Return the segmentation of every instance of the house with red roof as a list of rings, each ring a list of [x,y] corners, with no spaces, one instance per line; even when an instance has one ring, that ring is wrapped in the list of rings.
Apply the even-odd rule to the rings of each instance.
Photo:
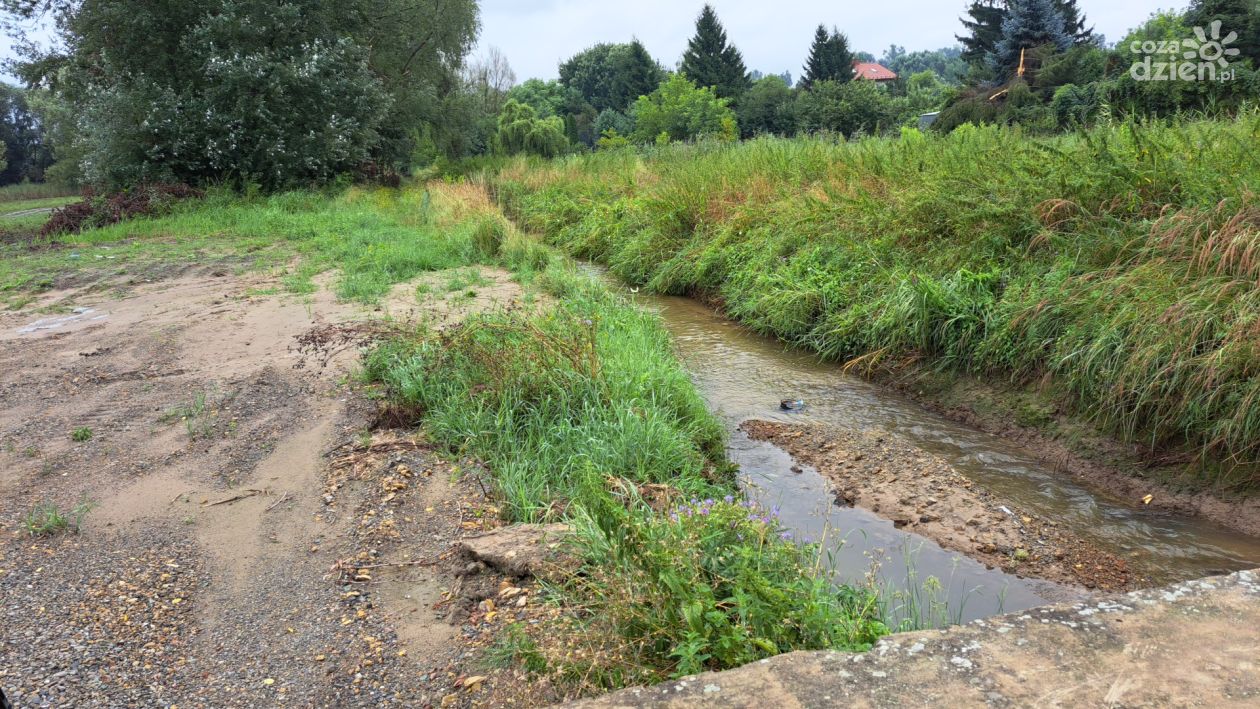
[[[854,78],[866,79],[878,82],[895,81],[898,77],[896,73],[877,63],[873,62],[855,62],[853,66]]]

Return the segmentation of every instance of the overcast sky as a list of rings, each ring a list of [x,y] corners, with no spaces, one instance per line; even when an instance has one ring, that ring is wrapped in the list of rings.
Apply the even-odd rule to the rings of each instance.
[[[833,0],[711,0],[731,39],[743,53],[748,68],[770,73],[789,71],[798,76],[817,24],[836,25],[849,36],[852,47],[879,56],[892,42],[912,50],[934,49],[955,44],[954,35],[962,28],[958,20],[969,0],[875,0],[840,2]],[[663,65],[672,69],[682,54],[704,0],[629,0],[622,2],[579,0],[482,0],[482,32],[477,54],[494,45],[505,53],[520,81],[531,77],[556,78],[558,62],[597,42],[623,42],[637,36]],[[1113,43],[1160,7],[1183,7],[1188,0],[1079,0],[1090,23]],[[0,57],[12,57],[11,40],[2,38]]]
[[[747,67],[769,73],[788,71],[798,77],[817,24],[834,25],[847,34],[854,49],[869,51],[877,57],[893,42],[912,51],[953,45],[961,27],[958,18],[969,4],[969,0],[710,0],[732,41],[742,51]],[[622,42],[636,36],[663,65],[672,69],[684,50],[704,0],[630,0],[623,2],[591,2],[587,0],[482,0],[481,53],[487,45],[502,49],[519,78],[556,78],[558,63],[596,42]],[[1184,6],[1189,0],[1079,0],[1079,4],[1091,24],[1113,43],[1157,9]]]

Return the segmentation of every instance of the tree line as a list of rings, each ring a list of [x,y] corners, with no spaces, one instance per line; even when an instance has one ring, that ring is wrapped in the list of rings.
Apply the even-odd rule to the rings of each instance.
[[[893,44],[877,60],[900,76],[894,81],[854,80],[854,63],[878,58],[853,48],[846,33],[820,23],[813,36],[799,77],[750,71],[711,5],[704,5],[676,68],[667,70],[639,41],[595,44],[560,63],[556,80],[529,79],[520,84],[501,52],[469,59],[480,26],[476,0],[167,0],[160,11],[142,0],[0,0],[10,30],[41,16],[57,28],[59,42],[51,49],[20,41],[22,56],[8,67],[26,86],[1,93],[0,134],[6,148],[0,183],[46,179],[113,187],[149,182],[254,186],[267,190],[328,182],[344,175],[405,174],[418,166],[492,153],[556,156],[573,151],[706,138],[732,140],[763,135],[827,134],[849,138],[919,125],[923,115],[940,113],[933,128],[944,131],[965,123],[1006,123],[1045,133],[1122,115],[1167,116],[1187,111],[1232,111],[1260,95],[1260,9],[1254,0],[1194,0],[1185,12],[1158,12],[1111,48],[1093,31],[1075,0],[972,0],[961,19],[958,47],[912,52]],[[1238,34],[1228,82],[1142,81],[1132,75],[1133,48],[1161,40],[1180,40],[1215,22]]]

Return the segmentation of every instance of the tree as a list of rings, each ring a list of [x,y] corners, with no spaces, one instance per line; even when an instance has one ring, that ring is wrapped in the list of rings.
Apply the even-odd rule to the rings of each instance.
[[[815,82],[824,81],[846,82],[852,79],[854,58],[848,47],[848,39],[834,27],[829,34],[824,25],[818,25],[805,67],[801,83],[804,88],[810,89]]]
[[[496,136],[496,147],[499,152],[509,155],[525,153],[545,157],[553,157],[563,154],[568,148],[568,141],[565,136],[563,122],[559,117],[539,118],[532,107],[509,99],[505,104],[498,120],[498,130]]]
[[[637,98],[654,90],[664,78],[665,72],[637,39],[628,44],[597,44],[563,62],[559,68],[559,79],[561,84],[578,92],[597,114],[605,109],[624,110]]]
[[[966,17],[960,19],[966,31],[965,35],[955,35],[956,39],[964,46],[961,56],[964,61],[975,66],[983,65],[994,51],[1002,36],[1002,25],[1008,14],[1006,0],[973,0],[966,12]]]
[[[1231,32],[1237,32],[1237,38],[1229,47],[1240,49],[1240,57],[1250,58],[1254,65],[1260,66],[1260,4],[1252,0],[1192,0],[1186,14],[1186,22],[1189,26],[1204,28],[1209,39],[1211,39],[1211,26],[1214,21],[1221,21],[1220,34],[1223,38]]]
[[[25,91],[0,82],[0,150],[3,150],[6,163],[0,170],[0,185],[16,184],[27,180],[39,182],[43,180],[45,168],[52,162],[44,140],[41,122],[27,101]]]
[[[767,76],[754,83],[741,99],[736,111],[742,136],[746,138],[762,134],[789,136],[795,132],[794,96],[791,87],[779,76]]]
[[[907,76],[926,71],[932,71],[942,80],[951,84],[959,84],[966,78],[968,65],[961,57],[961,47],[945,47],[937,50],[922,50],[898,55],[894,57],[886,56],[879,62],[900,76]]]
[[[822,81],[815,84],[811,90],[800,95],[797,102],[798,125],[800,130],[809,132],[824,131],[837,132],[849,137],[859,133],[873,133],[894,123],[894,107],[885,89],[873,81],[854,81],[848,82]]]
[[[738,137],[737,121],[726,100],[718,97],[710,87],[699,88],[682,74],[675,74],[649,95],[641,96],[634,105],[633,112],[635,123],[632,139],[639,143],[689,140],[709,136],[732,140]]]
[[[1021,53],[1026,50],[1048,45],[1059,51],[1065,51],[1073,45],[1073,38],[1066,33],[1063,16],[1056,8],[1053,0],[1021,0],[1011,10],[1002,24],[1002,36],[995,46],[989,61],[999,77],[1006,77],[1013,73],[1020,64]]]
[[[696,34],[689,41],[680,66],[680,72],[699,86],[713,88],[717,96],[734,100],[743,94],[751,84],[741,54],[735,46],[728,44],[727,36],[711,5],[706,4],[696,22]]]
[[[45,86],[74,111],[85,174],[93,182],[114,186],[149,180],[256,183],[268,189],[326,181],[369,160],[405,168],[421,133],[448,125],[445,97],[463,90],[457,72],[476,35],[477,10],[474,0],[169,0],[159,4],[138,0],[87,2],[76,0],[0,0],[0,7],[23,19],[50,15],[62,41],[51,51],[28,48],[17,71],[29,85]]]
[[[1054,0],[1055,9],[1062,15],[1064,22],[1064,31],[1072,40],[1074,45],[1096,44],[1096,37],[1093,31],[1093,27],[1086,27],[1087,20],[1078,7],[1078,0]]]
[[[582,97],[576,91],[564,86],[555,80],[545,81],[533,78],[513,87],[508,91],[507,98],[532,106],[540,118],[566,114],[582,103]]]
[[[634,120],[624,113],[609,108],[600,113],[595,122],[595,130],[598,136],[604,136],[610,131],[615,131],[618,135],[627,136],[632,134],[634,127]]]
[[[486,56],[469,62],[464,68],[463,77],[466,87],[480,102],[486,113],[497,114],[506,102],[508,93],[516,83],[516,76],[506,58],[497,47],[492,46],[488,48]]]
[[[609,106],[618,110],[625,110],[640,97],[654,91],[665,78],[665,72],[639,40],[635,39],[627,45],[618,45],[610,55],[612,71],[611,98],[614,105]]]

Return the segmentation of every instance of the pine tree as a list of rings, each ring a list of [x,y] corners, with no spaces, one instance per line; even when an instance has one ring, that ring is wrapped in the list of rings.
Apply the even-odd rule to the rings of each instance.
[[[727,36],[711,5],[706,4],[696,22],[696,34],[689,42],[680,66],[681,73],[700,87],[711,87],[719,97],[735,99],[744,93],[751,84],[741,53],[736,47],[728,43]]]
[[[989,61],[1000,77],[1010,74],[1020,63],[1021,51],[1045,45],[1054,45],[1059,51],[1065,51],[1073,45],[1073,38],[1066,33],[1063,15],[1056,9],[1054,0],[1022,0],[1012,7],[1002,25],[1002,36],[994,48]]]
[[[1092,43],[1095,39],[1093,27],[1086,27],[1086,17],[1082,14],[1078,5],[1078,0],[1055,0],[1054,5],[1064,19],[1064,29],[1067,35],[1072,38],[1074,44],[1079,45]]]
[[[975,65],[985,62],[1002,37],[1002,24],[1008,15],[1007,1],[1003,0],[973,0],[967,11],[967,17],[959,18],[967,32],[967,35],[956,35],[956,39],[964,46],[961,56],[967,63]]]
[[[853,77],[854,54],[849,50],[847,37],[834,28],[829,33],[823,25],[818,26],[804,70],[804,74],[801,80],[801,86],[808,89],[819,81],[827,81],[846,82]]]

